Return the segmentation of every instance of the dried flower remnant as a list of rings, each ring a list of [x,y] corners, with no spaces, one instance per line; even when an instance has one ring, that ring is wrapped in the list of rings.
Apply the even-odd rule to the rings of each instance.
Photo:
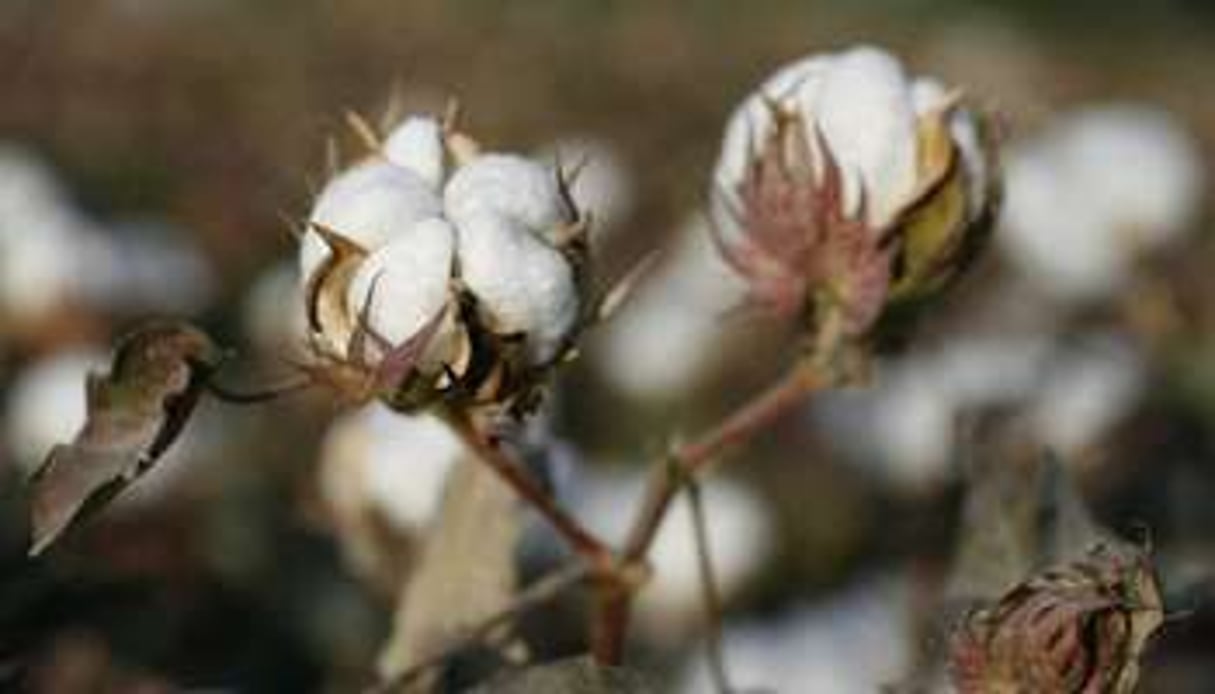
[[[220,350],[204,333],[184,323],[155,323],[133,331],[118,345],[109,374],[91,374],[86,382],[86,422],[71,444],[56,445],[30,481],[33,536],[31,555],[40,553],[80,515],[104,504],[131,482],[148,471],[180,433],[207,384],[207,379],[222,359]]]
[[[931,78],[909,78],[897,60],[878,49],[862,47],[835,54],[807,57],[780,70],[742,104],[728,126],[714,178],[714,219],[722,254],[748,282],[754,301],[782,315],[808,316],[816,331],[834,319],[843,338],[867,335],[890,305],[917,301],[940,290],[966,266],[987,235],[996,205],[998,187],[980,116],[965,106],[959,92],[949,92]]]
[[[1138,661],[1147,641],[1164,620],[1160,588],[1147,557],[1140,549],[1098,542],[1081,559],[1041,571],[1003,594],[995,603],[969,612],[953,634],[950,649],[951,678],[960,694],[1000,694],[1022,692],[1126,693],[1133,691],[1139,675]]]
[[[479,145],[451,125],[426,117],[409,117],[379,144],[377,135],[364,129],[376,151],[330,179],[316,200],[301,242],[300,258],[311,343],[320,363],[310,368],[318,379],[331,381],[358,400],[378,398],[399,411],[414,411],[440,401],[461,406],[497,405],[526,410],[547,370],[570,354],[575,337],[590,313],[583,298],[586,224],[571,201],[562,173],[515,154],[482,153]]]

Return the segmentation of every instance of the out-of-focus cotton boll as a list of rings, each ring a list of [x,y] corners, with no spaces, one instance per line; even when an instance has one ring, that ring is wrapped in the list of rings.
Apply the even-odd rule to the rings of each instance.
[[[561,138],[541,149],[537,156],[541,160],[554,162],[570,175],[570,193],[579,210],[589,212],[593,225],[592,241],[601,242],[626,222],[632,213],[636,202],[635,182],[627,162],[612,143],[594,136],[572,135]]]
[[[358,484],[357,495],[364,503],[383,515],[402,534],[417,533],[430,522],[438,508],[447,474],[464,453],[463,444],[441,421],[430,415],[407,416],[396,413],[379,404],[372,404],[333,423],[322,447],[322,489],[330,499],[329,491],[343,483],[339,478],[347,475]]]
[[[460,441],[437,419],[428,415],[408,416],[395,413],[380,404],[373,404],[337,419],[324,436],[318,470],[320,495],[333,520],[346,563],[356,573],[391,595],[399,588],[401,562],[438,512],[448,474],[465,452]]]
[[[727,313],[742,303],[745,293],[743,281],[722,261],[701,218],[695,218],[678,233],[676,244],[653,275],[645,279],[624,310],[605,326],[605,331],[593,353],[596,367],[614,387],[631,397],[644,400],[674,398],[696,386],[725,345],[730,327]]]
[[[653,638],[670,642],[677,640],[699,621],[702,610],[702,589],[690,507],[683,499],[673,505],[652,547],[650,559],[655,574],[639,595],[637,618],[643,629]],[[762,568],[772,549],[771,521],[763,500],[745,486],[722,479],[713,479],[702,486],[712,556],[721,594],[728,599]],[[644,495],[646,475],[588,474],[574,492],[575,505],[590,528],[612,542],[623,541],[637,503]]]
[[[161,223],[142,221],[121,224],[116,227],[78,238],[73,255],[74,288],[81,301],[109,312],[195,314],[204,309],[214,293],[216,281],[211,267],[198,251],[180,240],[182,233]]]
[[[1061,118],[1037,137],[1018,144],[1007,156],[1004,228],[998,236],[1005,252],[1024,273],[1064,300],[1094,300],[1108,295],[1122,286],[1137,254],[1173,242],[1191,228],[1201,206],[1204,172],[1195,142],[1167,112],[1150,106],[1122,105],[1081,110]]]
[[[1068,460],[1082,460],[1082,450],[1097,441],[1122,419],[1136,403],[1144,388],[1146,378],[1144,358],[1124,339],[1114,335],[1094,335],[1062,349],[1047,371],[1032,408],[1032,422],[1044,443],[1058,451]]]
[[[77,269],[75,260],[79,238],[93,232],[92,225],[76,208],[47,165],[29,152],[11,145],[0,145],[0,315],[19,321],[34,321],[64,304],[73,292]]]
[[[86,414],[85,397],[85,380],[89,371],[105,371],[109,357],[102,349],[77,349],[56,354],[26,366],[18,375],[8,395],[5,429],[12,458],[25,474],[31,474],[41,465],[53,445],[71,441],[84,423]]]
[[[954,339],[936,352],[924,352],[882,365],[873,389],[825,395],[810,410],[824,432],[851,459],[860,462],[886,481],[913,489],[937,482],[947,475],[958,416],[971,409],[1022,402],[1033,392],[1050,355],[1050,341],[1036,337],[986,336]]]
[[[893,578],[868,580],[823,603],[784,612],[776,620],[729,625],[723,636],[724,660],[732,685],[743,691],[796,692],[800,694],[871,694],[898,680],[910,665],[911,645],[908,639],[912,628],[908,616],[908,590],[903,581]],[[692,661],[678,690],[687,694],[698,694],[714,691],[707,666],[700,657]]]
[[[259,351],[267,355],[285,357],[301,356],[307,334],[307,326],[301,287],[296,264],[288,259],[274,264],[263,270],[246,293],[242,307],[242,324],[244,332]]]

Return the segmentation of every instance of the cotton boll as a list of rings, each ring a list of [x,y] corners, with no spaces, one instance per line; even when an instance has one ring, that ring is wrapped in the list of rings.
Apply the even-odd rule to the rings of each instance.
[[[179,240],[182,234],[160,223],[147,221],[124,222],[111,229],[97,229],[95,233],[78,236],[74,251],[74,290],[82,300],[102,310],[135,313],[194,314],[204,309],[214,293],[216,281],[211,267],[197,249]]]
[[[635,206],[636,192],[632,174],[626,162],[612,143],[594,137],[581,135],[563,138],[543,149],[537,157],[544,161],[555,161],[570,174],[570,194],[578,209],[589,214],[593,223],[592,241],[600,241],[608,234],[621,227],[632,213]]]
[[[579,318],[580,298],[572,267],[564,256],[516,222],[485,209],[463,214],[458,223],[458,250],[462,280],[477,299],[490,328],[500,335],[522,334],[526,336],[532,364],[546,363],[556,355]]]
[[[682,499],[673,505],[656,538],[649,558],[655,574],[639,595],[636,613],[644,629],[654,638],[665,641],[675,641],[697,622],[701,612],[702,590],[690,508]],[[712,556],[720,593],[728,600],[761,568],[771,551],[771,522],[763,501],[743,485],[715,478],[702,486]],[[631,511],[643,496],[646,480],[645,475],[587,475],[583,479],[580,491],[575,492],[575,503],[588,527],[613,542],[623,541],[632,517]]]
[[[439,218],[431,218],[416,223],[396,235],[385,245],[371,254],[359,267],[348,288],[347,298],[348,310],[352,315],[359,315],[366,305],[369,327],[378,335],[394,345],[400,345],[415,335],[445,310],[449,297],[449,287],[455,248],[455,233],[447,222]]]
[[[1145,367],[1142,357],[1121,337],[1109,335],[1097,335],[1089,337],[1061,351],[1047,372],[1031,410],[1032,421],[1044,444],[1048,445],[1068,459],[1079,459],[1079,453],[1105,435],[1135,404],[1145,385]]]
[[[551,242],[558,240],[560,232],[574,219],[574,212],[563,198],[555,171],[524,157],[506,154],[485,154],[457,170],[450,179],[444,191],[444,204],[449,219],[461,230],[470,220],[494,216],[521,226],[529,232]]]
[[[605,333],[592,354],[595,365],[612,385],[631,397],[648,400],[672,397],[693,387],[725,344],[731,327],[726,314],[743,301],[745,289],[743,282],[722,261],[701,218],[696,217],[680,231],[675,246],[653,275],[645,279],[624,311],[604,327]]]
[[[1010,260],[1057,298],[1066,301],[1088,301],[1108,296],[1123,286],[1137,253],[1170,243],[1189,229],[1200,208],[1204,174],[1196,146],[1167,113],[1148,106],[1123,105],[1082,110],[1063,118],[1038,136],[1015,147],[1008,156],[1005,229],[997,236]]]
[[[412,226],[415,222],[441,215],[441,202],[429,184],[412,171],[384,161],[373,160],[361,163],[330,180],[315,201],[309,221],[329,228],[367,250],[372,251],[384,245],[395,235]],[[308,230],[303,237],[300,254],[301,276],[308,279],[330,252],[316,231]]]
[[[86,414],[85,385],[87,375],[92,371],[106,371],[108,356],[101,349],[78,349],[53,355],[25,367],[18,375],[8,395],[6,426],[6,436],[14,460],[26,475],[32,474],[42,463],[52,447],[56,444],[70,442],[84,424]]]
[[[383,153],[386,159],[396,165],[412,171],[438,191],[442,185],[446,175],[443,127],[434,117],[412,116],[407,118],[393,129],[383,143]]]
[[[441,421],[430,415],[409,416],[396,413],[379,404],[373,404],[335,421],[326,434],[321,450],[321,493],[331,507],[372,509],[389,521],[398,533],[409,535],[422,531],[435,516],[441,501],[444,484],[448,473],[464,453],[463,444]]]
[[[814,105],[824,137],[845,171],[845,209],[855,213],[858,208],[863,187],[869,220],[876,222],[888,220],[913,189],[916,175],[915,165],[916,147],[915,114],[911,106],[908,80],[897,60],[879,49],[861,47],[840,55],[830,69],[826,71]]]
[[[911,664],[910,622],[907,611],[908,589],[901,579],[883,578],[868,581],[822,604],[807,606],[783,613],[775,620],[739,624],[728,627],[723,638],[725,664],[733,685],[744,691],[760,690],[806,694],[869,694],[897,681]],[[687,670],[678,691],[690,694],[713,691],[704,659],[696,659]]]

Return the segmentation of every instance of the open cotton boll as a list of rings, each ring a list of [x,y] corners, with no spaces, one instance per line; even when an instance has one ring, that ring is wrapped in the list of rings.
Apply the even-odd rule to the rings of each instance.
[[[1031,410],[1032,422],[1043,443],[1062,454],[1065,460],[1081,460],[1079,453],[1105,435],[1136,403],[1145,385],[1146,376],[1143,358],[1124,338],[1113,335],[1093,335],[1061,350],[1047,371]]]
[[[413,171],[382,160],[368,160],[340,173],[328,182],[315,201],[309,221],[329,228],[368,251],[373,251],[384,245],[396,234],[411,227],[415,222],[442,215],[441,202],[430,185]],[[310,228],[304,234],[300,251],[301,277],[307,280],[328,255],[329,250],[322,238]]]
[[[654,572],[651,580],[638,596],[637,620],[652,638],[673,642],[697,623],[702,612],[702,590],[691,512],[685,499],[673,505],[656,538],[649,558]],[[772,550],[771,521],[763,501],[745,486],[722,479],[713,479],[702,486],[711,551],[721,596],[729,599],[762,567]],[[628,512],[643,495],[647,477],[642,474],[587,474],[574,491],[575,504],[589,528],[613,542],[623,541],[633,516]]]
[[[14,460],[24,473],[31,474],[40,466],[53,445],[72,441],[84,423],[86,414],[85,381],[90,371],[105,371],[109,361],[108,355],[99,348],[83,348],[58,353],[28,365],[19,372],[9,392],[7,400],[5,430],[9,448]]]
[[[507,154],[485,154],[455,171],[444,191],[444,205],[449,219],[461,230],[469,220],[482,218],[488,214],[522,226],[530,233],[550,242],[557,241],[564,227],[574,221],[576,215],[562,195],[556,171],[524,157]]]
[[[438,191],[442,185],[446,174],[443,126],[435,118],[427,116],[410,116],[405,119],[391,131],[382,146],[383,155],[389,162],[412,171]]]
[[[1024,273],[1038,281],[1057,298],[1068,300],[1092,300],[1111,294],[1123,285],[1137,253],[1170,243],[1189,230],[1200,208],[1204,173],[1197,146],[1167,112],[1148,106],[1119,105],[1086,109],[1062,118],[1038,136],[1013,147],[1008,157],[1004,229],[997,236],[1005,253]]]
[[[490,329],[501,335],[525,334],[532,364],[546,363],[556,355],[579,319],[580,301],[575,274],[565,256],[530,232],[518,222],[487,210],[479,210],[462,216],[458,224],[458,253],[462,280],[476,298]]]
[[[634,178],[627,163],[613,144],[593,136],[571,135],[557,140],[544,148],[537,155],[540,160],[556,162],[570,174],[570,194],[578,209],[589,213],[594,229],[593,240],[601,241],[624,223],[632,213],[636,203],[636,194]]]
[[[593,363],[612,385],[631,397],[653,400],[675,396],[695,386],[726,342],[731,327],[726,314],[744,300],[745,286],[739,276],[730,270],[714,247],[703,218],[696,216],[678,232],[676,244],[662,264],[636,291],[626,310],[605,325],[604,333],[592,353]]]
[[[865,582],[824,603],[781,612],[777,619],[728,626],[723,636],[724,661],[733,686],[742,691],[795,692],[799,694],[872,694],[902,678],[911,663],[912,645],[909,638],[913,628],[908,613],[908,588],[902,579],[882,578]],[[697,658],[689,665],[677,691],[696,694],[714,690],[704,658]]]
[[[441,218],[430,218],[418,222],[396,234],[386,245],[371,253],[359,267],[348,287],[346,301],[350,315],[359,315],[366,305],[369,327],[378,335],[394,345],[399,345],[415,335],[445,309],[449,296],[449,285],[455,249],[454,232],[449,224]]]

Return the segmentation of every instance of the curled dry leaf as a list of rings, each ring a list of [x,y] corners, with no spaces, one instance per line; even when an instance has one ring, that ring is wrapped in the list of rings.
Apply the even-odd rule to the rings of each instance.
[[[147,472],[176,439],[195,407],[209,377],[222,359],[221,351],[206,334],[188,324],[177,322],[158,322],[139,327],[119,341],[109,374],[90,373],[86,383],[86,421],[72,443],[54,446],[39,470],[29,479],[32,531],[31,556],[41,553],[79,517],[98,510],[135,479]]]

